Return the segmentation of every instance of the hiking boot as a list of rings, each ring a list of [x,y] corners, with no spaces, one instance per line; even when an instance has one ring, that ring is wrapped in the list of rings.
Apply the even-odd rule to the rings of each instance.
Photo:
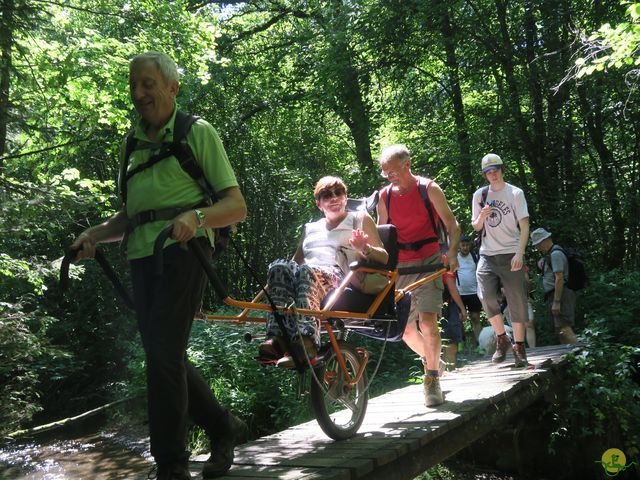
[[[446,370],[446,363],[441,357],[439,360],[438,368],[438,372],[439,378],[443,376]],[[428,374],[428,368],[427,364],[423,362],[424,370],[425,374]]]
[[[312,365],[314,366],[317,354],[317,349],[310,337],[302,337],[304,349]],[[281,368],[295,368],[295,363],[293,358],[290,353],[280,358],[276,363],[276,367]],[[303,365],[307,364],[305,357],[301,357],[301,361]],[[299,340],[295,340],[292,342],[299,342]]]
[[[492,363],[500,363],[504,361],[507,353],[511,347],[511,343],[509,338],[506,333],[496,337],[496,349],[492,357]]]
[[[208,479],[223,476],[230,468],[234,459],[234,447],[248,441],[249,435],[249,430],[246,423],[229,413],[229,428],[227,433],[212,444],[210,457],[204,464],[202,474],[203,478]]]
[[[515,359],[515,368],[523,368],[529,365],[527,358],[525,349],[524,344],[519,344],[517,343],[513,345],[513,352]]]
[[[166,465],[159,465],[152,467],[148,475],[147,479],[166,480],[190,480],[191,478],[187,465],[182,464],[170,464]]]
[[[445,396],[442,391],[440,386],[439,377],[434,376],[429,374],[424,374],[423,384],[425,400],[425,406],[430,407],[436,406],[442,404],[445,400]]]

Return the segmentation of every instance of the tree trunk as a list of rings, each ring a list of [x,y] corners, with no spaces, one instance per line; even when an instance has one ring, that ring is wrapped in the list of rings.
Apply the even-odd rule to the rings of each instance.
[[[615,168],[613,155],[605,141],[605,128],[603,124],[601,96],[596,87],[588,91],[584,85],[579,85],[577,90],[583,117],[585,121],[590,138],[601,162],[600,173],[605,195],[610,207],[613,230],[610,241],[608,242],[610,254],[605,257],[606,265],[610,268],[622,268],[624,259],[626,243],[624,234],[625,230],[625,224],[615,181]]]
[[[340,72],[341,74],[344,91],[343,100],[345,104],[347,114],[342,116],[343,120],[350,129],[355,145],[357,162],[364,173],[373,171],[373,162],[370,145],[370,118],[362,94],[362,93],[357,73],[350,60],[346,69]]]
[[[577,218],[575,205],[578,189],[573,154],[574,127],[570,94],[573,84],[566,82],[555,88],[568,69],[570,60],[571,12],[570,4],[565,0],[546,0],[540,4],[542,43],[544,50],[544,67],[546,71],[546,81],[541,82],[541,91],[546,92],[546,122],[547,150],[545,158],[548,170],[559,180],[553,187],[557,189],[552,200],[557,206],[544,214],[549,215],[552,224],[572,229],[573,225],[567,225],[566,218]],[[531,28],[535,28],[535,24],[531,23]]]
[[[0,65],[0,170],[4,168],[3,160],[6,150],[10,87],[10,78],[12,63],[13,26],[14,8],[15,10],[14,0],[2,0],[2,8],[0,20],[0,24],[2,32],[0,39],[1,58]]]
[[[539,154],[541,147],[535,145],[530,136],[527,123],[522,113],[520,95],[515,72],[512,43],[508,31],[506,15],[506,5],[504,0],[495,0],[497,15],[499,24],[501,45],[499,57],[504,73],[509,97],[508,107],[516,124],[518,134],[523,147],[523,152],[529,165],[531,166],[537,185],[544,185],[547,178],[543,171]],[[527,186],[524,165],[520,163],[517,164],[521,188],[527,190]]]
[[[456,136],[460,153],[460,173],[465,190],[471,196],[475,189],[472,172],[472,161],[470,149],[469,135],[465,115],[459,75],[459,64],[456,52],[456,41],[454,31],[452,27],[448,4],[447,0],[440,0],[438,5],[441,10],[440,17],[440,30],[442,35],[446,58],[446,64],[449,81],[449,89],[453,106],[454,119],[456,130]]]

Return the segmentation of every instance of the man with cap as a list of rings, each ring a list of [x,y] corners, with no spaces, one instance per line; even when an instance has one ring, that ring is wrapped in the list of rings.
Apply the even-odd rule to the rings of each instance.
[[[527,311],[527,298],[524,265],[524,253],[528,242],[529,232],[529,216],[524,192],[519,188],[506,182],[503,177],[504,164],[500,157],[492,152],[483,157],[481,164],[482,173],[490,184],[474,192],[472,204],[472,226],[481,237],[480,258],[477,268],[478,295],[496,335],[496,350],[492,358],[493,363],[499,363],[505,360],[508,350],[512,348],[515,359],[515,366],[519,368],[528,366],[524,343],[526,331]],[[503,314],[500,312],[499,288],[502,287],[510,309],[514,341],[513,346],[505,331]]]
[[[462,235],[460,239],[460,245],[458,255],[458,261],[459,267],[456,273],[457,279],[456,281],[458,290],[465,308],[469,313],[469,317],[472,325],[475,344],[477,344],[479,335],[481,330],[480,313],[482,309],[482,305],[477,295],[477,286],[476,271],[479,258],[477,254],[472,249],[472,243],[471,238],[467,235]]]
[[[572,344],[578,342],[573,329],[575,318],[576,293],[566,285],[569,274],[569,266],[567,257],[562,248],[552,242],[552,234],[543,228],[538,228],[531,233],[531,243],[545,256],[541,260],[542,278],[545,302],[553,319],[555,330],[561,344]]]

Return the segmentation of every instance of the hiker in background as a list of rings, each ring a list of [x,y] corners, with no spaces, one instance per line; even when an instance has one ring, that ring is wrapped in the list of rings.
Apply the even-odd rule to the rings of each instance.
[[[532,295],[533,287],[529,273],[529,267],[525,265],[525,282],[527,294],[527,320],[525,324],[526,330],[526,339],[528,347],[535,348],[537,343],[537,337],[535,327],[535,314],[532,303]]]
[[[442,276],[444,285],[443,298],[444,303],[442,311],[442,322],[441,320],[443,347],[443,357],[447,370],[451,371],[455,369],[457,364],[458,344],[464,341],[464,322],[467,317],[466,309],[456,284],[456,273],[446,272]]]
[[[575,322],[576,292],[567,286],[569,279],[569,263],[567,255],[561,247],[553,243],[552,234],[543,228],[538,228],[531,233],[531,243],[545,256],[541,259],[542,279],[545,302],[553,319],[556,334],[561,344],[573,344],[578,341],[573,330]]]
[[[477,294],[477,286],[476,271],[479,258],[477,253],[473,251],[473,245],[471,239],[468,235],[462,235],[460,239],[460,246],[458,256],[459,267],[456,273],[457,281],[457,289],[460,295],[466,310],[468,311],[473,331],[474,344],[478,345],[478,339],[481,329],[480,313],[482,309],[482,305]]]
[[[460,231],[459,225],[448,204],[442,189],[432,180],[413,175],[411,171],[411,156],[406,146],[398,144],[384,148],[379,158],[381,175],[391,183],[381,190],[377,210],[379,224],[393,224],[397,228],[399,255],[398,268],[436,264],[441,262],[439,227],[442,223],[449,236],[449,243],[445,261],[451,272],[455,272],[458,265],[457,254]],[[439,278],[421,286],[412,292],[411,310],[403,338],[405,342],[423,361],[425,374],[423,379],[425,403],[428,407],[442,404],[445,399],[440,387],[439,374],[441,339],[438,327],[438,317],[442,308],[443,281]],[[395,288],[401,289],[429,274],[420,273],[399,276]]]
[[[528,366],[524,342],[527,317],[527,297],[524,272],[524,253],[528,242],[529,228],[529,217],[525,195],[521,189],[506,182],[503,176],[504,163],[498,155],[490,153],[483,157],[481,164],[482,173],[490,184],[474,192],[472,204],[472,226],[481,238],[480,257],[477,269],[478,295],[497,337],[496,350],[492,357],[493,363],[499,363],[505,360],[508,350],[512,348],[515,359],[515,366],[519,368]],[[500,310],[498,293],[501,285],[503,289],[509,305],[515,342],[512,346],[505,331],[503,315]]]
[[[173,142],[177,113],[176,98],[179,88],[177,67],[173,60],[163,53],[149,52],[133,57],[129,66],[129,86],[132,103],[140,116],[133,128],[138,147],[125,159],[126,141],[122,144],[120,161],[129,165],[125,190],[127,200],[116,214],[101,224],[84,230],[72,243],[71,249],[79,249],[77,259],[94,257],[96,244],[121,240],[126,232],[127,255],[130,262],[136,315],[146,358],[148,410],[151,453],[156,463],[156,478],[164,480],[187,480],[191,478],[188,467],[189,453],[186,449],[189,420],[202,427],[211,441],[211,455],[203,467],[203,478],[222,476],[231,466],[236,445],[248,439],[248,427],[219,404],[208,384],[187,359],[186,350],[193,319],[201,304],[206,281],[204,270],[193,253],[180,244],[195,237],[210,256],[212,252],[212,241],[207,230],[213,227],[224,227],[243,220],[246,215],[245,201],[218,134],[206,120],[198,119],[189,130],[186,141],[205,177],[219,199],[215,204],[207,202],[201,186],[185,172],[175,156],[169,155],[165,160],[153,163],[149,160]],[[158,234],[169,225],[173,226],[172,238],[163,249],[164,270],[160,276],[154,270],[153,246]]]

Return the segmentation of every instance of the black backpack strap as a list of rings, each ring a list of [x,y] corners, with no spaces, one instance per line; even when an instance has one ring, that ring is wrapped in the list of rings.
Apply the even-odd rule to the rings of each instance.
[[[120,174],[118,180],[118,184],[120,196],[122,200],[122,205],[126,204],[127,196],[127,180],[128,182],[127,173],[130,156],[135,149],[137,143],[137,139],[135,137],[133,130],[128,133],[126,138],[124,158],[121,164]]]
[[[488,185],[484,187],[483,188],[481,194],[481,198],[480,205],[482,209],[485,206],[488,195],[489,189],[489,185]]]
[[[488,195],[490,185],[488,185],[482,188],[480,204],[481,208],[484,208]],[[483,224],[482,232],[481,230],[480,236],[486,236],[486,230]]]
[[[391,190],[392,185],[390,184],[383,189],[383,194],[387,193],[386,194],[385,198],[384,198],[387,211],[387,224],[391,224],[390,210]]]
[[[186,136],[193,123],[195,123],[200,117],[191,115],[178,111],[176,114],[176,120],[174,130],[172,148],[172,153],[177,159],[181,167],[200,187],[204,193],[206,198],[211,198],[214,202],[218,200],[214,190],[207,180],[201,167],[197,162],[194,154],[191,148],[186,141]]]
[[[429,198],[428,193],[428,189],[433,181],[429,179],[429,180],[419,176],[419,181],[418,188],[430,218],[431,224],[434,231],[437,235],[438,225],[435,220],[432,204]]]
[[[173,141],[162,146],[159,152],[152,156],[144,163],[128,172],[129,159],[136,147],[137,141],[132,131],[126,138],[125,154],[121,169],[120,184],[120,192],[124,204],[126,201],[128,180],[138,173],[151,167],[160,161],[171,156],[176,158],[180,166],[200,187],[207,202],[214,202],[218,199],[214,190],[207,180],[202,169],[196,160],[193,151],[186,141],[186,137],[191,127],[200,118],[195,116],[177,110],[174,124]],[[146,223],[147,216],[143,217],[135,225]]]
[[[550,265],[553,270],[552,266],[551,255],[554,250],[560,250],[567,258],[566,252],[558,245],[554,244],[543,258],[543,266],[542,271],[544,275],[544,271],[546,264]]]
[[[436,236],[436,241],[441,244],[441,247],[445,245],[448,247],[448,233],[437,212],[434,213],[434,208],[428,194],[428,190],[434,180],[420,177],[418,187],[429,215],[433,230]]]

